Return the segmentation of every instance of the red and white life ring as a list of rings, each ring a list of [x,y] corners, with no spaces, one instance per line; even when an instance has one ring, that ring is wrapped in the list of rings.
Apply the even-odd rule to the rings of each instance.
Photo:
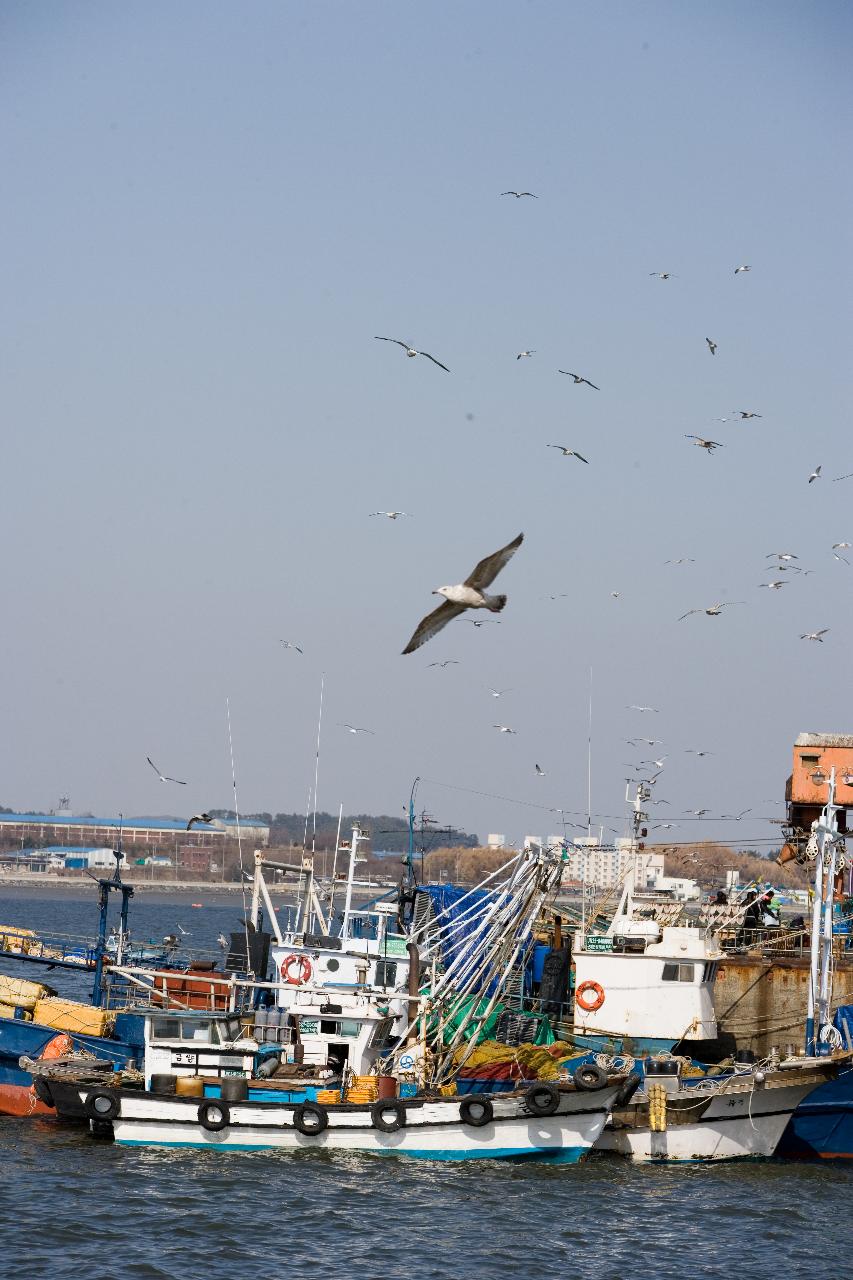
[[[282,961],[280,968],[281,975],[284,981],[291,985],[298,986],[305,984],[311,979],[313,971],[311,963],[307,956],[292,954]],[[297,965],[297,972],[294,976],[293,969]]]
[[[585,1012],[594,1012],[601,1008],[605,999],[605,993],[603,987],[596,981],[585,981],[578,986],[575,996],[576,1004]],[[594,999],[588,1001],[586,997],[589,992],[594,993]]]

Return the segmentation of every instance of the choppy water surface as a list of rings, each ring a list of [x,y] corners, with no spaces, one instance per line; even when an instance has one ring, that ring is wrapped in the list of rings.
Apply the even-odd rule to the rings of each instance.
[[[356,1280],[471,1280],[520,1276],[624,1280],[628,1277],[721,1277],[755,1280],[776,1276],[835,1278],[850,1275],[844,1229],[853,1191],[853,1165],[775,1162],[679,1168],[634,1167],[617,1159],[596,1156],[577,1168],[491,1164],[459,1165],[371,1157],[121,1149],[45,1120],[0,1120],[0,1276],[88,1280],[195,1280],[216,1275],[352,1278]],[[239,899],[193,911],[185,900],[162,899],[136,904],[136,938],[155,937],[182,923],[199,946],[237,922]],[[94,918],[91,901],[41,897],[33,902],[0,896],[0,922],[83,932]]]

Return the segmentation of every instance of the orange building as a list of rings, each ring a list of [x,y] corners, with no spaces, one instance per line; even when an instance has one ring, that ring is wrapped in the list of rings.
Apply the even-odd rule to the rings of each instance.
[[[783,863],[802,855],[811,830],[811,823],[818,818],[828,797],[828,783],[832,769],[835,769],[836,791],[836,803],[843,806],[838,815],[839,832],[847,833],[847,809],[853,809],[853,735],[802,733],[794,741],[792,773],[786,782],[786,842],[778,860]]]

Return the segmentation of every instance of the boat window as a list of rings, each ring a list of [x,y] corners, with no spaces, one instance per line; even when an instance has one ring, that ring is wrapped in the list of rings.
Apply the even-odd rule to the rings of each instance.
[[[357,1038],[362,1024],[357,1020],[351,1019],[345,1019],[340,1021],[340,1034],[342,1037],[353,1038]]]
[[[333,957],[327,960],[325,964],[327,971],[332,972],[336,972],[340,966],[340,961]]]
[[[376,917],[367,914],[361,915],[350,915],[349,928],[350,937],[368,940],[376,940],[378,936],[378,921]]]
[[[154,1018],[151,1023],[150,1040],[168,1040],[180,1038],[180,1025],[176,1020],[167,1018]]]
[[[372,1033],[369,1043],[369,1047],[382,1047],[390,1038],[394,1021],[391,1017],[378,1022]]]
[[[181,1020],[181,1040],[201,1040],[206,1041],[210,1039],[210,1024],[209,1020],[193,1020]]]
[[[380,986],[394,986],[396,982],[397,966],[397,962],[386,960],[379,960],[376,965],[375,985]]]
[[[663,967],[662,981],[669,981],[694,982],[694,964],[665,963]]]
[[[703,981],[710,982],[716,978],[717,968],[717,961],[710,961],[705,963],[703,974]]]
[[[340,1034],[340,1024],[335,1020],[321,1019],[320,1024],[320,1034],[325,1035],[336,1036]]]

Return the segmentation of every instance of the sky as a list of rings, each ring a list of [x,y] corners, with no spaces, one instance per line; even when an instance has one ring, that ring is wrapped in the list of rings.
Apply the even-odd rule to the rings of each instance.
[[[233,804],[232,749],[240,810],[302,811],[313,788],[322,681],[318,806],[328,811],[400,813],[418,776],[418,803],[440,822],[515,839],[586,823],[591,695],[592,823],[622,831],[626,779],[666,755],[653,812],[670,839],[723,837],[756,848],[776,840],[794,738],[801,731],[850,732],[853,547],[834,560],[831,544],[852,539],[853,452],[849,401],[851,320],[850,7],[840,3],[515,2],[389,3],[40,3],[7,0],[0,15],[0,144],[6,196],[0,205],[3,624],[0,628],[0,804],[43,811],[67,794],[75,812],[183,815]],[[524,531],[524,543],[495,586],[510,598],[499,625],[456,622],[412,656],[400,653],[439,585],[464,580],[476,561]],[[396,337],[432,353],[451,373],[373,337]],[[775,572],[774,552],[794,552],[803,574]],[[145,757],[189,785],[160,784]],[[732,601],[718,618],[684,612]],[[575,384],[557,370],[578,371],[601,389]],[[625,742],[637,734],[661,740],[645,751]],[[392,521],[368,513],[396,508],[412,515]],[[687,433],[722,443],[708,455]],[[589,465],[546,446],[577,448]],[[799,637],[828,627],[822,644]]]

